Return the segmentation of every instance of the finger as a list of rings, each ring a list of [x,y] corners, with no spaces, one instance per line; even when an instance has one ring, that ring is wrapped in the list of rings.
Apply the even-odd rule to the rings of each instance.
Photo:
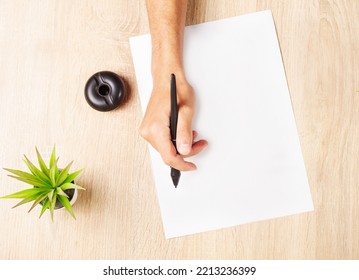
[[[171,159],[169,160],[171,161],[166,161],[170,164],[166,164],[169,166],[178,170],[183,171],[193,171],[197,169],[197,166],[192,162],[186,161],[181,155],[177,154],[176,154],[175,158]]]
[[[193,115],[192,110],[190,107],[186,106],[182,106],[179,110],[177,129],[177,134],[176,141],[177,149],[180,154],[185,156],[190,154],[192,149],[193,136],[192,129],[192,121]]]
[[[172,142],[171,139],[169,127],[163,127],[156,123],[152,123],[150,127],[149,125],[146,130],[142,133],[145,139],[150,143],[153,148],[157,150],[161,156],[163,161],[168,165],[179,170],[184,171],[196,170],[196,166],[193,163],[185,161],[181,156],[177,154],[175,147]]]
[[[162,140],[158,150],[165,164],[181,171],[189,171],[196,170],[197,168],[195,164],[191,162],[185,161],[184,158],[177,154],[176,150],[174,146],[170,140],[164,141],[166,140]]]
[[[203,139],[193,143],[191,151],[191,153],[185,156],[182,156],[185,158],[194,156],[200,153],[208,146],[208,142],[207,141]]]

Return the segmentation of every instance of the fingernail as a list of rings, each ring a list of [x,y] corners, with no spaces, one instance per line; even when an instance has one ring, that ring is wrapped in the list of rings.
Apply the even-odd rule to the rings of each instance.
[[[178,149],[180,154],[182,154],[186,155],[186,154],[190,153],[191,149],[191,146],[188,144],[180,144]]]

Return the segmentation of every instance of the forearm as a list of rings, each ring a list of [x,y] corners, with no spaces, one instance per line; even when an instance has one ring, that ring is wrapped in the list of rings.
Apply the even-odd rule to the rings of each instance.
[[[195,164],[184,159],[183,156],[193,156],[201,152],[207,145],[207,141],[203,140],[195,141],[197,133],[192,130],[192,121],[195,109],[195,96],[191,87],[188,83],[185,77],[183,67],[183,51],[184,29],[187,5],[187,0],[146,0],[148,14],[151,33],[152,47],[152,66],[153,86],[152,93],[143,120],[141,124],[140,133],[160,154],[166,164],[181,171],[196,170]],[[179,106],[177,132],[176,147],[172,144],[169,125],[170,115],[170,73],[176,74],[177,100]],[[179,154],[176,150],[177,147]]]
[[[186,13],[187,0],[146,0],[152,41],[152,73],[154,82],[165,80],[168,81],[171,73],[176,73],[177,76],[184,76],[182,58],[184,29]]]

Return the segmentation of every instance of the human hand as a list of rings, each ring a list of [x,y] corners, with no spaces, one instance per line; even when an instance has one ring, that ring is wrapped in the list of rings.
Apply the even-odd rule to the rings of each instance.
[[[192,122],[195,111],[195,95],[192,88],[186,80],[183,75],[176,75],[177,98],[178,106],[178,114],[177,133],[176,144],[179,155],[171,141],[170,128],[170,76],[166,79],[161,78],[158,82],[154,81],[154,85],[151,97],[146,110],[140,129],[141,136],[149,142],[160,154],[164,162],[168,165],[176,169],[183,171],[188,171],[195,170],[197,166],[193,163],[183,159],[193,156],[201,152],[208,144],[206,140],[194,141],[197,136],[197,132],[192,130]]]

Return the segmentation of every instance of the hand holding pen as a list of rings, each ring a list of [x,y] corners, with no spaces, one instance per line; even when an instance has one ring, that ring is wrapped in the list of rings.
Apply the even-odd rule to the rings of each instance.
[[[178,102],[178,114],[176,142],[176,146],[172,143],[170,128],[170,115],[171,111],[170,104],[170,74],[169,72],[166,80],[165,77],[154,82],[154,88],[143,119],[140,130],[141,136],[147,140],[160,154],[164,162],[168,165],[180,171],[189,171],[197,169],[194,163],[185,160],[184,158],[196,155],[202,151],[208,145],[206,140],[193,141],[197,135],[196,131],[192,131],[192,120],[194,115],[195,105],[195,97],[192,88],[187,82],[182,73],[176,74],[177,104]],[[179,153],[177,155],[176,147]],[[169,176],[167,174],[163,176]]]
[[[140,130],[141,135],[158,151],[166,164],[178,170],[183,171],[196,170],[196,165],[183,159],[185,157],[195,155],[201,152],[207,145],[207,141],[202,140],[195,143],[196,133],[192,131],[192,121],[195,109],[195,97],[192,88],[186,80],[183,67],[182,58],[187,1],[163,1],[145,1],[147,6],[152,45],[152,60],[151,64],[153,81],[153,91],[142,122]],[[176,75],[177,100],[178,104],[178,116],[176,146],[171,142],[170,127],[170,84],[169,79],[172,72]]]

